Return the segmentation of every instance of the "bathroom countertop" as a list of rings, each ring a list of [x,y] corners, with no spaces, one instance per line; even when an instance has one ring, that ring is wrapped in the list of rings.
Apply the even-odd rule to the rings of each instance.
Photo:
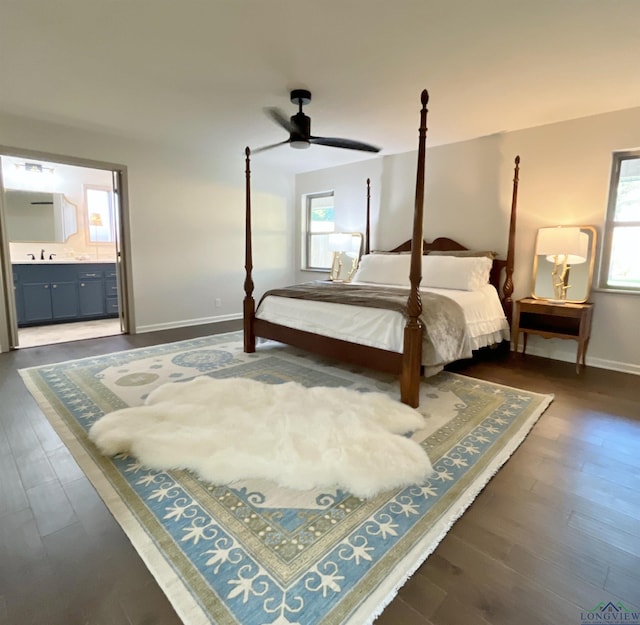
[[[70,259],[57,259],[47,260],[49,259],[42,260],[38,259],[34,260],[26,259],[28,260],[12,260],[11,264],[39,265],[66,264],[105,264],[109,263],[112,264],[116,262],[116,260],[102,259],[88,259],[84,260]]]

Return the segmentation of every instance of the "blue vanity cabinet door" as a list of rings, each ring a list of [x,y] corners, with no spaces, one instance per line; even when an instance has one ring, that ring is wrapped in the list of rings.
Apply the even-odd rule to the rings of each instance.
[[[80,278],[78,286],[79,300],[79,315],[81,318],[92,317],[92,318],[104,316],[105,312],[104,280],[100,277],[86,277],[86,274],[84,279]]]
[[[78,315],[78,289],[76,281],[59,281],[51,283],[50,291],[51,295],[51,300],[52,318],[56,320],[77,319]]]
[[[31,282],[22,284],[22,288],[24,307],[24,323],[33,323],[49,321],[53,318],[52,303],[50,292],[50,282],[39,283]]]

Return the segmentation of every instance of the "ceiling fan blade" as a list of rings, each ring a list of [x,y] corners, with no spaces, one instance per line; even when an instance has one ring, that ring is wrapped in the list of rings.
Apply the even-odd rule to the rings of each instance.
[[[287,139],[287,140],[273,144],[254,149],[251,149],[251,154],[255,154],[274,148],[284,144],[289,143],[289,139]]]
[[[290,118],[285,115],[280,109],[273,107],[265,107],[264,111],[267,115],[288,132],[291,133],[297,130],[295,126],[291,123]]]
[[[361,142],[347,139],[323,137],[310,137],[310,143],[332,147],[334,147],[371,152],[379,152],[381,148]]]

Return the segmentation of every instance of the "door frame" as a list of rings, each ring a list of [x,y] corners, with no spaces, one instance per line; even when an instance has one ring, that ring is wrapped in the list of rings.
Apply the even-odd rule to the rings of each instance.
[[[84,158],[0,145],[0,156],[7,156],[44,161],[79,167],[98,169],[114,172],[116,203],[117,220],[116,267],[119,298],[119,310],[121,329],[123,333],[135,334],[135,316],[133,294],[133,283],[131,267],[131,239],[128,194],[128,178],[127,167],[121,164]],[[0,169],[0,353],[14,349],[17,345],[17,321],[9,243],[7,236],[4,208],[4,186]]]

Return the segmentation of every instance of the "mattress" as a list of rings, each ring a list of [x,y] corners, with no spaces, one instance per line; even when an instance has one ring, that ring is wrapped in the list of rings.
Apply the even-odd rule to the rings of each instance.
[[[395,311],[274,296],[266,296],[260,304],[256,313],[257,318],[284,326],[317,334],[395,352],[401,353],[403,347],[405,320],[403,315]],[[510,339],[510,330],[495,287],[489,284],[477,291],[462,291],[450,289],[422,288],[421,292],[431,292],[446,296],[457,302],[462,308],[472,349],[475,350]]]

